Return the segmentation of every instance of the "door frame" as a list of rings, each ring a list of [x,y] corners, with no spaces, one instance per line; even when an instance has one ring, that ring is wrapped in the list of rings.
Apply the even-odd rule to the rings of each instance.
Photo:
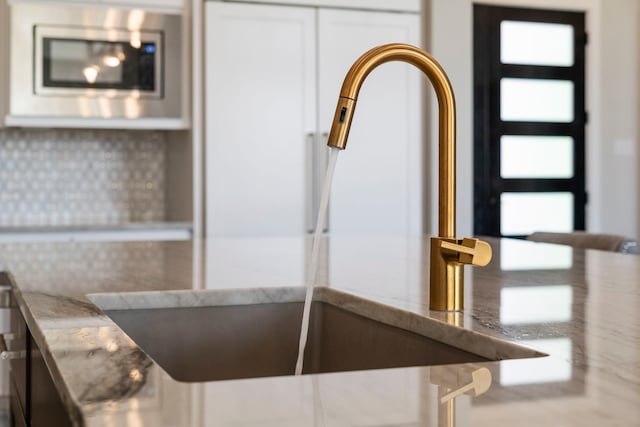
[[[544,193],[570,192],[573,196],[573,230],[584,230],[586,213],[585,156],[585,131],[587,116],[585,102],[585,49],[586,43],[585,14],[581,12],[508,7],[477,4],[474,10],[474,233],[501,237],[502,212],[500,198],[503,193],[517,194],[523,192]],[[500,23],[504,20],[511,20],[535,23],[553,23],[571,26],[574,30],[575,63],[569,67],[561,66],[516,64],[505,64],[500,61]],[[573,120],[569,122],[540,121],[503,121],[500,117],[500,82],[502,78],[542,79],[546,81],[570,81],[574,82]],[[501,137],[506,135],[557,136],[569,136],[573,138],[572,153],[574,174],[570,177],[536,178],[505,178],[501,176]]]
[[[589,203],[586,207],[586,229],[596,232],[600,230],[602,219],[602,184],[600,179],[602,168],[600,162],[602,150],[598,143],[601,125],[601,106],[600,83],[603,69],[600,65],[601,52],[601,7],[598,0],[563,0],[561,5],[557,0],[490,0],[472,1],[431,0],[423,4],[423,46],[444,66],[454,87],[457,107],[458,196],[457,235],[471,235],[473,228],[473,28],[473,3],[499,6],[536,8],[586,12],[585,30],[589,33],[589,42],[586,47],[586,70],[585,91],[589,94],[584,105],[589,114],[589,122],[585,129],[586,149],[587,153],[586,167],[589,172],[586,178],[586,187],[589,194]],[[437,145],[432,141],[437,141],[437,110],[434,97],[427,90],[430,106],[428,129],[425,133],[426,155],[425,178],[427,194],[425,213],[425,232],[434,233],[437,229],[437,172],[438,168]]]

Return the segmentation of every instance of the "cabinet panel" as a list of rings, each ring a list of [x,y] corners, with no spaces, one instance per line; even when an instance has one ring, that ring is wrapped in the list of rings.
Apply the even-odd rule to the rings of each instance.
[[[66,411],[38,347],[31,337],[30,340],[30,360],[29,417],[31,427],[50,426],[64,427],[73,425]]]
[[[368,10],[400,11],[405,12],[412,12],[419,13],[421,6],[421,0],[350,0],[346,2],[343,0],[278,0],[277,3],[282,4],[288,4],[300,6],[307,6],[328,7],[349,9]],[[275,0],[214,0],[217,1],[239,1],[253,3],[275,3]]]
[[[107,6],[120,7],[128,9],[139,8],[146,10],[151,10],[159,12],[176,13],[180,13],[184,7],[184,0],[133,0],[129,1],[121,0],[65,0],[65,3],[81,5],[82,6],[97,6],[95,4]],[[12,0],[12,3],[23,3],[30,2],[33,0]],[[49,3],[59,2],[59,0],[38,0],[42,2]]]
[[[141,8],[148,10],[158,10],[175,11],[177,12],[182,10],[184,6],[184,0],[137,0],[133,1],[113,0],[103,0],[103,3],[110,5],[126,7],[130,8],[134,7]]]
[[[304,233],[304,177],[305,135],[315,129],[315,15],[313,9],[275,6],[216,3],[208,2],[206,6],[206,142],[207,235],[288,235]]]
[[[0,0],[0,129],[4,126],[5,117],[8,107],[8,81],[9,75],[8,71],[9,67],[9,50],[8,46],[9,40],[9,11],[5,0]]]
[[[372,72],[364,83],[360,93],[351,130],[347,149],[340,154],[334,178],[331,202],[331,229],[333,234],[393,234],[420,233],[422,229],[421,218],[422,195],[421,174],[422,152],[420,116],[421,73],[411,65],[395,62],[384,64]],[[397,42],[419,45],[419,15],[320,9],[319,14],[319,91],[320,127],[326,130],[330,127],[342,81],[351,65],[364,52],[378,45]]]
[[[27,424],[29,411],[28,402],[28,370],[27,366],[28,342],[28,331],[24,320],[12,293],[10,294],[10,334],[11,339],[6,339],[7,350],[14,352],[22,352],[25,356],[16,358],[9,359],[10,375],[10,392],[12,416],[13,416],[17,425],[23,425]]]
[[[11,409],[10,423],[9,425],[16,427],[25,427],[28,425],[25,416],[25,412],[17,396],[16,388],[14,382],[10,386],[10,411]]]
[[[393,42],[419,43],[419,15],[332,9],[293,8],[282,6],[207,2],[206,93],[207,143],[206,147],[207,235],[299,235],[305,232],[305,211],[314,190],[307,186],[314,164],[306,162],[312,141],[318,142],[329,130],[341,84],[348,69],[361,54],[377,45]],[[421,124],[421,74],[409,64],[389,63],[373,71],[362,88],[348,148],[339,158],[330,207],[330,231],[335,234],[395,234],[420,233],[422,229]]]

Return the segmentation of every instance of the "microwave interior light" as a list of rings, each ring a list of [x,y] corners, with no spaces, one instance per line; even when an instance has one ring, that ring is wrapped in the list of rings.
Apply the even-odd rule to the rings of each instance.
[[[113,68],[117,67],[121,64],[121,60],[116,56],[112,55],[104,55],[102,58],[102,63],[106,66]]]
[[[90,65],[84,68],[83,70],[83,74],[87,82],[91,84],[95,83],[100,70],[99,66],[95,65]]]
[[[142,44],[140,32],[135,31],[131,33],[130,42],[130,44],[133,48],[138,49],[140,48]]]

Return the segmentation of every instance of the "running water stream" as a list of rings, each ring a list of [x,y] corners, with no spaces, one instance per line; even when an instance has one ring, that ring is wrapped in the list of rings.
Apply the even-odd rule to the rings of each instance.
[[[322,232],[326,224],[327,210],[333,175],[340,149],[330,148],[329,160],[325,177],[323,183],[316,226],[312,246],[310,262],[310,266],[306,280],[307,287],[304,305],[299,344],[298,356],[295,371],[295,375],[301,375],[303,368],[305,347],[306,347],[309,324],[310,311],[314,285],[315,287],[319,258],[319,252],[322,236]]]

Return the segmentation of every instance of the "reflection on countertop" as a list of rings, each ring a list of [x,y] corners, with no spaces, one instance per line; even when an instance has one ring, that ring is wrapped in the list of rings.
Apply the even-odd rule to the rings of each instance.
[[[455,426],[635,425],[640,417],[640,310],[640,257],[506,239],[491,240],[495,258],[487,268],[468,270],[465,286],[466,310],[456,314],[428,311],[428,238],[332,238],[324,240],[319,282],[349,293],[463,327],[471,331],[521,344],[549,354],[545,357],[470,364],[405,368],[185,384],[171,378],[85,296],[92,293],[293,286],[304,284],[306,261],[311,241],[301,238],[222,239],[188,242],[108,242],[32,243],[0,245],[3,269],[11,271],[18,285],[17,296],[35,339],[45,353],[46,360],[73,417],[88,426],[131,425],[173,426],[244,425],[302,426],[383,425]],[[486,392],[473,380],[488,373],[491,383]],[[443,398],[462,388],[465,393],[443,402]]]

